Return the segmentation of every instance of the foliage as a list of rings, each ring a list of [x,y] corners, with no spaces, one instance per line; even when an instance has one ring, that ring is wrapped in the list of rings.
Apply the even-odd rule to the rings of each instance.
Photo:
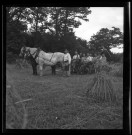
[[[87,16],[88,15],[91,13],[91,10],[89,10],[89,7],[51,7],[50,9],[49,7],[50,15],[51,19],[50,19],[49,23],[50,21],[50,25],[55,31],[55,33],[58,40],[60,38],[58,37],[64,36],[66,33],[73,32],[73,28],[78,28],[81,23],[77,18],[81,19],[85,21],[88,21]]]
[[[73,31],[73,28],[77,28],[78,26],[82,24],[75,18],[83,19],[82,20],[88,21],[87,17],[91,12],[88,7],[8,7],[6,8],[7,27],[7,36],[6,40],[7,44],[6,46],[7,48],[7,52],[12,52],[16,54],[19,54],[20,50],[20,48],[24,45],[31,47],[40,47],[45,50],[54,52],[55,51],[64,51],[65,48],[68,48],[71,52],[73,55],[73,51],[77,49],[79,50],[81,49],[85,50],[84,44],[83,46],[81,45],[87,42],[80,39],[80,41],[76,40],[76,38]],[[29,32],[27,32],[27,27],[29,23],[31,26],[31,28]]]
[[[123,63],[123,53],[115,53],[117,54],[112,54],[112,61],[115,63],[120,63],[118,62]]]
[[[110,72],[111,75],[119,77],[123,77],[123,64],[121,63],[114,63],[116,64],[112,64],[110,65],[112,69]]]
[[[16,58],[17,56],[11,52],[7,52],[6,57],[7,63],[10,63],[11,64],[16,62]]]
[[[87,41],[83,39],[79,38],[77,38],[77,46],[79,46],[75,49],[79,51],[78,52],[86,53],[90,51],[88,45],[87,46]]]
[[[12,52],[16,54],[18,54],[21,47],[22,46],[25,44],[25,38],[23,37],[24,31],[28,30],[27,29],[27,26],[24,21],[22,21],[20,20],[24,18],[24,15],[22,13],[25,8],[8,7],[7,7],[6,18],[7,18],[6,27],[7,27],[6,32],[6,48],[8,52]]]
[[[7,32],[6,39],[6,46],[7,52],[11,52],[18,55],[20,51],[20,48],[24,45],[31,47],[39,47],[43,50],[50,52],[61,51],[62,53],[66,47],[70,52],[73,56],[76,49],[79,52],[86,53],[88,52],[94,55],[96,53],[101,52],[103,47],[105,47],[105,53],[108,61],[120,62],[120,55],[113,54],[110,50],[111,48],[119,45],[122,44],[123,40],[123,34],[121,33],[119,28],[117,28],[113,27],[113,31],[106,28],[102,28],[97,34],[92,36],[90,42],[88,42],[85,40],[76,37],[74,32],[73,31],[74,28],[78,28],[81,24],[80,19],[88,22],[88,17],[87,17],[91,12],[90,7],[7,7],[6,10],[6,17],[7,21],[6,24],[7,28],[6,34]],[[28,24],[32,25],[31,26],[31,28],[28,32]]]
[[[95,52],[98,53],[102,51],[104,51],[108,58],[108,62],[110,58],[111,60],[110,56],[111,58],[112,52],[109,50],[113,47],[116,47],[122,44],[123,44],[123,35],[119,28],[111,27],[114,29],[110,30],[106,28],[102,28],[98,33],[97,31],[96,35],[93,35],[90,40],[88,44],[90,48],[90,50]]]
[[[123,77],[123,66],[120,66],[118,71],[117,69],[117,71],[113,74],[118,77]]]

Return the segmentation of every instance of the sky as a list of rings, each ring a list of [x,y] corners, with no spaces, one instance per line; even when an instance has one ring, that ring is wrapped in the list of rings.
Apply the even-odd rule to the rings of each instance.
[[[87,16],[89,17],[86,17],[90,20],[87,22],[81,20],[82,25],[79,26],[79,28],[74,29],[75,33],[76,36],[86,40],[89,41],[91,37],[92,36],[98,32],[101,28],[105,28],[112,29],[113,26],[119,28],[120,28],[121,32],[123,32],[123,7],[90,7],[91,12],[92,11],[90,15]],[[123,49],[114,48],[110,50],[115,53],[119,52],[123,52]]]
[[[119,28],[120,28],[121,32],[123,32],[123,23],[124,25],[123,20],[124,20],[123,16],[124,18],[123,11],[123,7],[90,7],[90,10],[93,12],[86,17],[90,20],[87,22],[86,22],[82,20],[80,20],[82,24],[78,27],[80,28],[74,28],[74,31],[76,36],[86,40],[89,41],[90,41],[91,35],[92,37],[94,33],[95,34],[99,31],[100,31],[101,28],[105,28],[112,29],[113,26]],[[113,48],[110,50],[114,53],[123,52],[123,49]],[[30,26],[31,25],[27,26],[30,27]]]

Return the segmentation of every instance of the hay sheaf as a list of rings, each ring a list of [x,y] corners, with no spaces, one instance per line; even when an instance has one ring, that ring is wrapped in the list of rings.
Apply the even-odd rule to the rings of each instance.
[[[87,95],[87,97],[93,98],[95,101],[100,102],[105,102],[116,103],[117,99],[116,92],[110,77],[108,75],[100,73],[101,74],[96,74],[92,81],[89,85],[86,95]]]
[[[119,77],[123,77],[123,64],[113,64],[115,65],[111,65],[112,70],[110,72],[111,75]]]

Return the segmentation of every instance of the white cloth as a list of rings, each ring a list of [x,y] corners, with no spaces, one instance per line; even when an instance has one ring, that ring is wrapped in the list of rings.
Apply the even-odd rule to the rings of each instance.
[[[64,61],[68,61],[69,65],[71,62],[71,57],[69,53],[68,53],[64,55]]]
[[[103,59],[102,58],[102,56],[100,56],[99,60]]]
[[[94,59],[92,58],[94,57],[88,56],[86,60],[88,61],[92,61]]]
[[[80,56],[79,55],[75,55],[74,54],[73,59],[80,59]]]
[[[93,59],[92,60],[96,62],[97,61],[97,57],[93,57]]]

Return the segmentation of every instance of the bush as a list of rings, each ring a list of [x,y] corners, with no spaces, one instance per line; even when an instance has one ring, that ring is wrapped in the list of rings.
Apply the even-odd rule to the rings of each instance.
[[[12,53],[13,52],[7,52],[6,57],[6,62],[10,64],[12,64],[16,62],[17,55]]]
[[[120,66],[117,72],[115,72],[115,76],[122,77],[123,77],[123,66],[124,65]]]
[[[112,54],[112,56],[111,60],[116,63],[122,63],[123,61],[123,53],[115,53],[117,54]]]
[[[118,63],[116,64],[111,65],[112,69],[113,70],[109,73],[111,74],[118,77],[123,77],[123,64]]]

